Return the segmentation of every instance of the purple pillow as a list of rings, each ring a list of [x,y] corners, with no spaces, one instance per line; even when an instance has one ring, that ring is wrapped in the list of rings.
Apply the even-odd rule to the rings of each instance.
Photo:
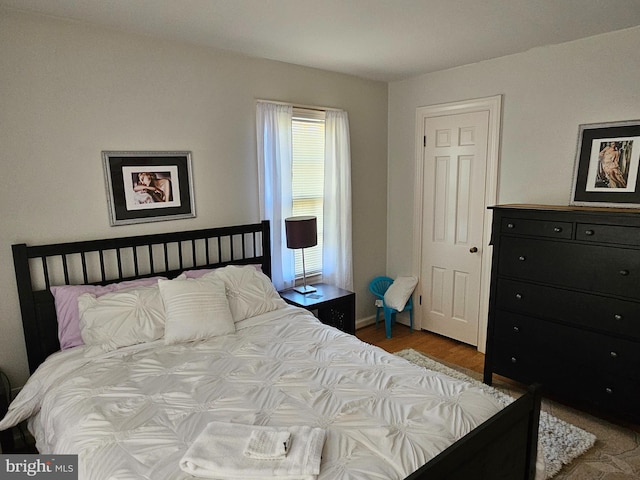
[[[213,269],[201,269],[187,270],[182,272],[182,273],[186,278],[190,278],[194,279],[199,278],[203,276],[216,270],[218,269],[214,268],[211,268]]]
[[[205,268],[203,269],[186,270],[181,273],[186,276],[184,277],[191,278],[199,278],[218,269],[219,268],[211,268],[209,269]],[[255,264],[251,266],[253,266],[257,271],[262,272],[262,266],[259,264]]]
[[[157,284],[158,279],[166,277],[151,277],[100,286],[96,285],[74,285],[54,286],[50,288],[51,292],[54,296],[58,327],[58,336],[61,348],[63,350],[84,344],[81,336],[79,322],[78,297],[85,293],[90,293],[98,297],[109,293],[128,288],[147,286],[151,286]]]

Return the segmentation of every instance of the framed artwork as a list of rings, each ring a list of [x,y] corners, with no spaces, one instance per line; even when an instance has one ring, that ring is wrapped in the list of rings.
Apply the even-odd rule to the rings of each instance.
[[[640,208],[640,193],[638,171],[640,167],[640,121],[631,121],[580,125],[572,189],[571,205],[575,205]]]
[[[196,217],[195,213],[190,152],[126,152],[102,151],[111,226]]]

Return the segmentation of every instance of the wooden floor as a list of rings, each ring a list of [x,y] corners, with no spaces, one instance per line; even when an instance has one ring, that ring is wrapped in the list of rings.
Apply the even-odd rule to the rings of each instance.
[[[482,373],[484,365],[484,354],[477,351],[476,347],[429,332],[415,330],[411,333],[410,328],[399,323],[393,326],[391,339],[386,339],[384,324],[381,324],[377,330],[374,324],[356,330],[356,336],[366,342],[378,346],[391,353],[397,352],[406,348],[411,348],[440,360]]]

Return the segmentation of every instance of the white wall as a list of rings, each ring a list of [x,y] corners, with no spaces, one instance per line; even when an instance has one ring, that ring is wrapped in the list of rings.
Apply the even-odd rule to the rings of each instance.
[[[533,203],[569,205],[570,193],[579,124],[640,119],[640,27],[550,47],[538,48],[524,53],[391,83],[389,87],[389,143],[387,271],[390,276],[410,273],[412,269],[413,178],[415,163],[415,119],[417,107],[491,96],[501,94],[503,99],[501,154],[498,192],[499,203]]]
[[[22,385],[28,374],[10,247],[14,242],[45,243],[170,231],[259,221],[255,131],[255,99],[268,99],[342,108],[349,112],[352,144],[354,272],[358,317],[372,315],[372,302],[366,290],[369,279],[385,270],[387,115],[387,84],[323,71],[239,56],[208,48],[165,41],[64,21],[0,9],[0,218],[0,368],[8,373],[14,385]],[[101,157],[101,150],[191,150],[197,218],[110,228]]]

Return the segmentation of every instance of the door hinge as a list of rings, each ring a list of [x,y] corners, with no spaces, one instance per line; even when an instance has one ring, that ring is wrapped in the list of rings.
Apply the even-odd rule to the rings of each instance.
[[[419,295],[419,304],[421,307],[422,303],[422,295]]]
[[[426,136],[427,135],[423,136],[423,146],[426,147],[426,143],[427,139],[426,140]]]

